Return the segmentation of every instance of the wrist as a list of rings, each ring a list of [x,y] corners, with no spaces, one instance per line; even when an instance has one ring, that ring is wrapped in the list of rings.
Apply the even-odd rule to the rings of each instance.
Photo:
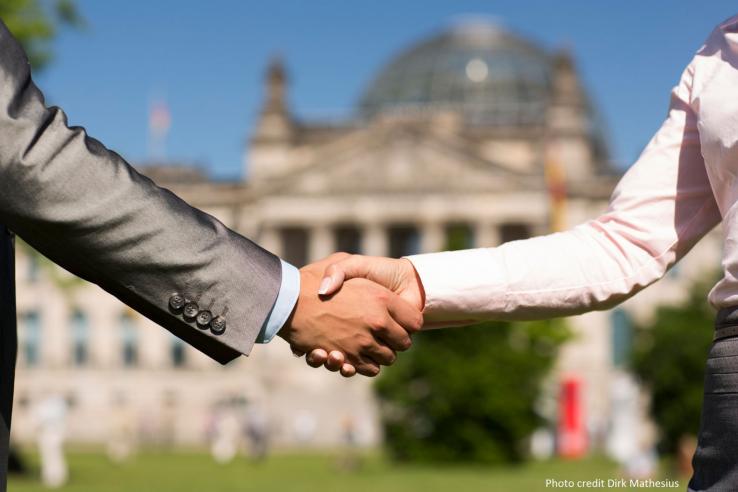
[[[424,310],[426,297],[425,296],[425,291],[420,277],[411,260],[407,258],[401,258],[400,261],[404,263],[404,267],[407,273],[403,276],[406,278],[406,288],[413,298],[417,300],[417,307],[421,312]]]

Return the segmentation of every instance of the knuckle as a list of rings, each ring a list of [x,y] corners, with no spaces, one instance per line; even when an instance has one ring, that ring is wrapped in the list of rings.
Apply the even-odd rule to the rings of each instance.
[[[330,260],[336,261],[340,261],[345,259],[351,256],[349,253],[343,252],[338,252],[331,254],[329,257]]]
[[[359,345],[362,350],[368,350],[372,348],[375,344],[374,338],[366,336],[361,336],[358,341]]]
[[[374,294],[375,299],[382,305],[385,305],[389,303],[390,299],[390,294],[388,291],[381,289],[377,289]]]
[[[372,332],[376,335],[386,336],[390,336],[392,331],[388,325],[388,323],[384,320],[376,319],[370,326]]]
[[[406,328],[409,332],[415,333],[421,330],[422,328],[423,322],[423,318],[422,314],[417,314]]]
[[[384,329],[386,325],[386,320],[383,316],[373,313],[374,314],[369,314],[364,317],[365,324],[374,331],[380,331]]]

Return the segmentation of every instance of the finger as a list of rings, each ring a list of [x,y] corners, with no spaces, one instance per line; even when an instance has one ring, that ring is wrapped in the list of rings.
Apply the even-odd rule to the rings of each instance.
[[[423,315],[419,310],[403,299],[396,295],[390,297],[388,304],[388,310],[393,319],[407,331],[408,333],[413,334],[421,330],[423,323]]]
[[[347,280],[358,277],[367,277],[369,270],[367,258],[359,255],[352,255],[347,258],[329,265],[325,271],[324,277],[321,282],[318,293],[321,295],[329,295],[334,293],[339,290],[342,284]]]
[[[344,363],[340,371],[342,376],[346,378],[350,378],[354,376],[356,373],[356,368],[352,365],[348,363]]]
[[[334,293],[343,285],[345,278],[345,273],[343,269],[340,265],[341,261],[330,265],[326,268],[323,279],[321,281],[318,292],[319,295],[329,295]]]
[[[396,353],[384,344],[376,343],[364,349],[363,354],[367,357],[371,358],[376,364],[390,366],[396,361]]]
[[[373,377],[379,374],[380,370],[380,365],[369,356],[359,353],[360,354],[345,353],[347,364],[353,366],[358,374],[370,377]]]
[[[391,316],[386,323],[381,327],[375,330],[375,336],[383,342],[390,348],[395,351],[404,351],[409,349],[412,345],[412,340],[410,334],[404,327],[397,323]]]
[[[323,349],[314,349],[306,358],[306,362],[312,367],[316,368],[321,366],[325,364],[328,358],[328,353]]]
[[[355,366],[356,372],[362,375],[369,377],[373,377],[377,376],[380,372],[380,366],[374,363],[363,363]]]
[[[290,347],[292,352],[295,357],[299,358],[306,354],[302,351],[293,347]]]
[[[333,372],[339,371],[345,362],[345,358],[342,352],[334,350],[329,353],[327,360],[325,363],[325,367],[329,370]]]
[[[348,258],[352,255],[346,252],[336,252],[331,254],[319,261],[319,263],[326,262],[334,263]]]

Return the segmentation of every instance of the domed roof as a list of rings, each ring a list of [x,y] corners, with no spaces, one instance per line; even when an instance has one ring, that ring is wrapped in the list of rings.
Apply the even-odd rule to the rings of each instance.
[[[456,26],[422,42],[401,53],[383,68],[360,100],[359,107],[362,116],[369,117],[381,112],[392,111],[458,110],[462,113],[467,123],[483,125],[527,125],[542,122],[551,86],[552,59],[543,49],[490,23],[478,21]]]

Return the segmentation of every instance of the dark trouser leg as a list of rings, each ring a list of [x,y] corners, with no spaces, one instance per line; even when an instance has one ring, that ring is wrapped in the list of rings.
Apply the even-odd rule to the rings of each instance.
[[[0,224],[0,492],[5,492],[7,485],[7,467],[14,379],[17,344],[15,302],[14,281],[14,257],[13,244],[10,236],[5,227]]]
[[[708,358],[705,379],[705,390],[697,449],[693,461],[694,474],[689,484],[690,491],[732,492],[738,490],[738,337],[718,339],[712,346]]]

